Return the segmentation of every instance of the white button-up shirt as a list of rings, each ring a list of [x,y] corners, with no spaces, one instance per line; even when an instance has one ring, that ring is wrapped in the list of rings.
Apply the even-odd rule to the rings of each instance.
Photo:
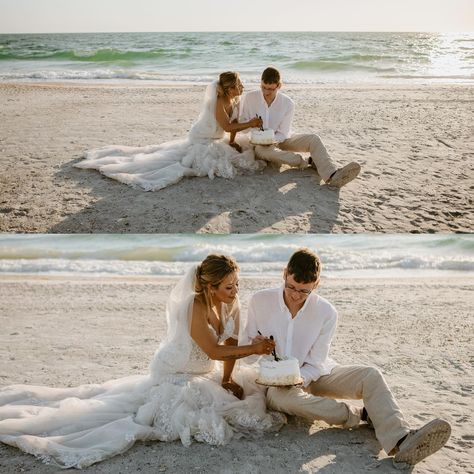
[[[283,299],[284,284],[278,288],[262,290],[253,295],[249,303],[247,320],[242,329],[239,340],[240,345],[250,344],[253,338],[257,336],[259,331],[264,336],[268,337],[272,335],[276,343],[276,351],[278,355],[295,357],[299,360],[301,375],[304,380],[304,386],[324,375],[328,375],[337,364],[329,356],[330,345],[337,326],[337,313],[334,307],[324,298],[314,293],[308,296],[303,306],[293,318]]]
[[[275,138],[277,142],[281,142],[291,137],[291,124],[294,113],[294,103],[291,98],[278,91],[275,98],[270,107],[265,100],[261,89],[245,93],[241,102],[239,122],[247,122],[258,115],[263,119],[263,129],[271,129],[275,131]]]

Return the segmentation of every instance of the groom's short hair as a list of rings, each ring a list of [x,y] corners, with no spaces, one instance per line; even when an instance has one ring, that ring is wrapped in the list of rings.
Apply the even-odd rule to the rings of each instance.
[[[319,280],[321,269],[321,262],[318,256],[314,252],[307,248],[302,248],[298,250],[291,256],[287,266],[287,270],[288,274],[292,275],[295,281],[299,283],[312,283]]]
[[[280,72],[276,69],[272,67],[267,67],[263,72],[261,78],[262,82],[266,84],[279,84],[281,81],[281,77]]]

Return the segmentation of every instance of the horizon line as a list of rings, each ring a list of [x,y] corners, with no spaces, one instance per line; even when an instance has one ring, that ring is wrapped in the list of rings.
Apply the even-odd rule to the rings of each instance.
[[[458,31],[448,30],[439,31],[429,30],[239,30],[184,30],[171,30],[149,31],[121,31],[116,30],[112,31],[50,31],[20,32],[0,32],[0,36],[5,35],[21,34],[25,35],[30,34],[97,34],[120,33],[130,33],[134,34],[141,33],[422,33],[455,34],[470,34],[474,35],[474,31]]]

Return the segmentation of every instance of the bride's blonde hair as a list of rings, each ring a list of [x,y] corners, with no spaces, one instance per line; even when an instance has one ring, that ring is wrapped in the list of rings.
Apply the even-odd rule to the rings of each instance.
[[[217,93],[218,97],[227,96],[229,89],[235,87],[240,77],[238,72],[231,71],[227,71],[219,74],[219,80],[217,84]]]
[[[230,274],[234,272],[238,272],[239,268],[236,262],[233,258],[228,256],[211,254],[206,257],[196,270],[195,289],[196,294],[202,297],[209,308],[210,304],[210,291],[211,287],[217,288],[222,281]]]

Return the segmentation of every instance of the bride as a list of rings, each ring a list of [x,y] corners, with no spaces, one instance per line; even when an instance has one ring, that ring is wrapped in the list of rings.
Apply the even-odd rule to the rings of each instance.
[[[269,354],[275,345],[272,339],[262,339],[257,343],[245,346],[237,346],[237,334],[239,326],[238,281],[238,267],[234,260],[225,256],[210,255],[199,265],[192,267],[171,292],[167,305],[168,335],[155,353],[149,375],[136,375],[99,384],[84,385],[72,388],[54,388],[38,386],[14,385],[0,389],[0,441],[35,455],[44,462],[65,468],[82,468],[128,450],[136,441],[160,440],[167,441],[180,440],[186,447],[194,440],[216,445],[226,444],[233,436],[255,435],[266,431],[279,429],[285,422],[284,414],[266,411],[264,392],[258,390],[249,375],[239,374],[243,388],[232,378],[235,360],[253,354]],[[223,362],[221,371],[215,370],[215,359]]]
[[[238,100],[243,90],[243,85],[237,72],[225,72],[219,75],[219,80],[211,83],[206,90],[203,108],[197,120],[192,127],[186,139],[142,147],[112,146],[87,151],[84,160],[73,166],[80,168],[96,169],[107,176],[134,187],[139,187],[147,191],[156,191],[175,183],[187,176],[207,176],[211,179],[215,177],[232,178],[240,171],[259,171],[265,166],[264,162],[255,159],[253,149],[243,150],[235,141],[236,132],[263,125],[261,118],[256,118],[244,123],[238,123]],[[224,140],[225,131],[230,133],[230,141]]]

